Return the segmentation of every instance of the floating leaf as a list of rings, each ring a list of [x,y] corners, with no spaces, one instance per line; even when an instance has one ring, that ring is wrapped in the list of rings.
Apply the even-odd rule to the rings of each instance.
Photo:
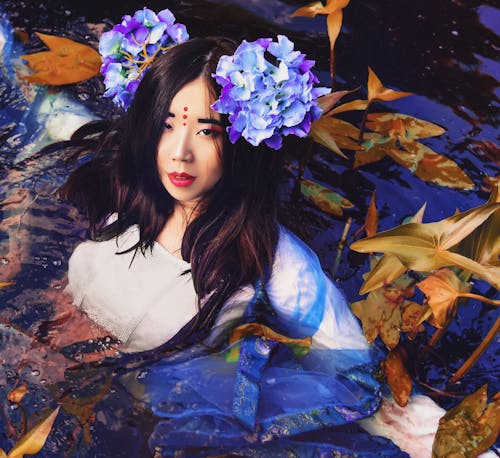
[[[415,302],[408,301],[404,304],[402,316],[401,332],[406,332],[412,340],[415,338],[417,333],[425,331],[425,329],[421,322],[427,307],[421,305]]]
[[[395,349],[389,352],[383,365],[385,375],[389,386],[393,395],[394,399],[399,406],[403,407],[407,405],[412,389],[412,379],[407,370],[405,365],[407,358],[406,352],[404,348],[398,345]]]
[[[462,213],[457,214],[438,222],[422,224],[416,223],[409,223],[377,234],[371,237],[351,243],[351,250],[368,253],[373,252],[380,252],[397,256],[402,263],[408,269],[424,272],[436,270],[442,267],[456,266],[468,271],[489,282],[494,286],[500,289],[500,277],[494,269],[486,267],[468,258],[450,250],[481,224],[493,213],[500,208],[500,203],[486,204]]]
[[[51,430],[52,426],[59,411],[60,407],[57,407],[49,416],[35,425],[28,433],[24,435],[9,453],[7,458],[22,458],[26,455],[32,455],[37,453],[42,449]]]
[[[352,150],[363,149],[354,139],[359,135],[359,130],[353,125],[342,120],[326,116],[328,117],[322,117],[318,120],[312,123],[309,135],[315,141],[330,149],[340,156],[347,160],[347,156],[342,152],[340,148]]]
[[[456,303],[458,298],[462,292],[468,292],[470,289],[470,285],[460,280],[452,270],[445,268],[436,272],[417,284],[417,286],[426,296],[426,302],[431,307],[436,323],[440,326],[444,326],[448,318],[455,315],[456,311]]]
[[[375,100],[386,101],[391,101],[406,97],[413,94],[409,92],[405,92],[397,91],[384,87],[380,80],[373,70],[369,66],[368,68],[369,72],[368,77],[368,100],[371,101]]]
[[[320,1],[316,1],[298,9],[290,16],[295,17],[299,17],[299,16],[312,18],[319,14],[323,14],[327,15],[327,24],[331,50],[333,48],[340,32],[342,21],[342,9],[346,7],[350,0],[327,0],[326,5],[325,5]]]
[[[21,78],[31,83],[46,85],[63,85],[75,83],[86,80],[98,74],[102,63],[99,53],[94,49],[88,46],[63,37],[59,37],[40,33],[35,33],[48,47],[50,51],[45,51],[21,56],[36,73]]]
[[[483,385],[480,389],[468,396],[459,404],[447,412],[440,420],[438,429],[433,446],[433,457],[475,457],[486,451],[495,443],[500,431],[500,396],[496,395],[491,403],[487,404],[487,385]]]
[[[405,142],[401,143],[406,151],[415,156],[417,165],[414,174],[420,178],[426,181],[434,182],[440,185],[461,189],[474,189],[474,183],[462,169],[452,160],[442,155],[436,153],[426,146],[417,142]]]
[[[365,281],[360,290],[360,294],[365,294],[393,281],[402,275],[407,269],[401,262],[397,256],[389,254],[385,254],[376,263],[372,263],[372,267],[370,272],[366,277]],[[421,223],[426,205],[424,204],[419,210],[408,222]]]
[[[378,229],[378,213],[375,202],[376,194],[374,190],[373,192],[370,201],[365,222],[365,229],[367,236],[370,236],[376,234]]]
[[[27,391],[27,387],[26,382],[23,382],[20,386],[10,391],[7,397],[8,400],[15,403],[20,403],[22,399],[25,395]]]
[[[367,116],[367,127],[372,130],[388,136],[394,128],[396,122],[402,123],[405,131],[405,138],[408,140],[415,140],[442,135],[447,130],[436,124],[407,115],[395,113],[369,113]]]
[[[354,206],[350,201],[328,188],[317,183],[304,179],[300,180],[301,191],[306,197],[312,201],[322,210],[328,213],[340,216],[343,214],[343,209],[351,208]]]

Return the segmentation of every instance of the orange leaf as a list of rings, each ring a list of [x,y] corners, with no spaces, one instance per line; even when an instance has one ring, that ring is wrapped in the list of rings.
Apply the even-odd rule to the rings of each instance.
[[[327,27],[330,44],[330,48],[333,49],[336,41],[339,35],[341,29],[342,23],[343,14],[341,9],[338,10],[331,13],[327,16]]]
[[[383,365],[388,384],[395,400],[397,404],[403,407],[407,404],[411,393],[412,385],[412,380],[406,368],[405,363],[407,359],[407,355],[405,349],[399,346],[389,352]]]
[[[391,101],[406,97],[413,94],[409,92],[405,92],[397,91],[384,87],[380,80],[373,70],[368,66],[369,73],[368,78],[368,101],[376,100],[387,101]]]
[[[8,400],[15,403],[19,403],[25,395],[27,391],[27,387],[26,382],[23,382],[20,386],[10,391],[7,397]]]
[[[325,114],[342,98],[346,95],[355,91],[359,89],[352,89],[354,90],[335,91],[320,97],[317,100],[318,104],[321,109],[323,114]]]
[[[316,1],[298,9],[290,15],[293,17],[308,17],[312,18],[319,14],[329,14],[331,9],[326,8],[321,1]]]
[[[454,315],[456,311],[456,302],[461,292],[468,292],[470,289],[470,285],[461,281],[450,269],[444,268],[436,272],[417,284],[417,286],[427,297],[427,303],[431,308],[437,324],[443,326],[449,317]]]
[[[66,38],[37,33],[37,35],[48,47],[50,51],[45,51],[22,56],[27,61],[29,66],[36,72],[31,75],[21,77],[25,80],[31,83],[46,85],[63,85],[75,83],[88,79],[98,74],[102,61],[98,52],[94,49],[88,46]]]
[[[336,114],[348,111],[359,110],[365,110],[368,104],[368,100],[357,99],[352,101],[351,101],[341,105],[337,107],[330,113],[335,114]]]
[[[375,191],[373,191],[370,202],[365,222],[365,228],[367,236],[370,236],[376,234],[378,229],[378,213],[375,202],[376,195]]]

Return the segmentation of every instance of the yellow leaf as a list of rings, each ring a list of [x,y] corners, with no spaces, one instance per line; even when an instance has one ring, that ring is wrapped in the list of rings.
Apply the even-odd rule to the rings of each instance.
[[[7,458],[22,458],[26,455],[32,455],[37,453],[42,449],[49,434],[56,417],[59,411],[60,407],[57,407],[49,416],[34,426],[28,433],[24,435],[9,453]]]
[[[365,165],[371,163],[376,162],[382,159],[386,156],[386,152],[384,148],[378,145],[376,145],[364,151],[355,151],[355,160],[352,168],[357,168]]]
[[[402,309],[403,310],[402,317],[401,332],[405,332],[408,333],[410,338],[413,339],[415,338],[417,333],[426,330],[421,323],[422,317],[424,317],[427,307],[411,301],[406,301]]]
[[[386,254],[380,258],[377,263],[372,266],[371,270],[365,279],[365,281],[360,290],[360,294],[365,294],[392,282],[403,274],[407,269],[401,262],[397,256],[389,254]],[[407,222],[421,223],[426,205],[425,203],[414,216]]]
[[[330,149],[343,158],[347,159],[347,156],[339,148],[343,148],[351,150],[362,149],[362,148],[354,139],[359,134],[359,130],[351,124],[342,120],[327,116],[328,117],[323,117],[312,123],[309,135],[313,140]]]
[[[4,450],[0,449],[0,458],[8,458]]]
[[[329,14],[330,10],[326,8],[321,1],[316,1],[298,9],[290,15],[293,17],[308,17],[312,18],[319,14]]]
[[[403,347],[399,346],[389,352],[383,365],[385,375],[395,401],[399,405],[403,407],[407,405],[412,389],[412,380],[406,368],[405,363],[407,359],[406,352]]]
[[[370,201],[365,222],[365,229],[367,236],[370,236],[376,234],[378,229],[378,213],[375,202],[376,196],[375,190],[373,192]]]
[[[375,100],[386,101],[391,101],[406,97],[413,94],[409,92],[405,92],[397,91],[384,87],[380,80],[373,70],[368,66],[369,73],[368,78],[368,100],[371,101]]]
[[[393,113],[369,113],[367,116],[367,121],[366,125],[369,129],[388,135],[394,125],[395,120],[396,121],[402,122],[405,130],[405,138],[408,140],[413,140],[439,136],[443,134],[446,130],[440,126],[408,115]]]
[[[86,80],[98,74],[102,61],[98,52],[94,49],[88,46],[66,38],[37,33],[37,35],[48,47],[50,51],[45,51],[22,56],[22,57],[35,72],[34,74],[21,77],[27,81],[33,83],[45,85],[63,85],[70,84]]]
[[[470,289],[470,284],[463,282],[456,276],[454,272],[446,268],[437,271],[416,285],[425,294],[427,303],[431,309],[436,322],[440,327],[444,326],[448,318],[455,315],[456,311],[456,303],[458,298],[462,292],[468,292]]]
[[[500,254],[500,212],[496,212],[489,217],[487,221],[475,230],[467,237],[462,241],[456,251],[463,255],[471,258],[483,265],[497,262]],[[491,182],[492,189],[488,203],[500,203],[500,194],[499,190],[500,182],[500,175]]]
[[[13,284],[13,282],[11,281],[7,282],[0,282],[0,288],[3,288]]]
[[[493,273],[483,266],[476,262],[459,254],[448,251],[462,240],[486,220],[489,216],[500,208],[500,203],[481,205],[480,206],[437,222],[424,224],[410,223],[379,233],[371,237],[356,241],[350,246],[353,250],[366,253],[379,252],[396,255],[406,268],[423,272],[427,272],[448,266],[457,266],[489,281],[494,286],[500,289],[500,277],[494,278]]]
[[[354,206],[350,201],[328,188],[317,183],[304,179],[300,180],[301,191],[304,195],[318,206],[322,210],[328,213],[340,216],[343,214],[343,209],[351,208]]]
[[[341,105],[332,110],[331,114],[336,114],[348,111],[359,110],[365,110],[368,104],[367,100],[356,99],[356,100],[351,101]]]
[[[8,400],[15,403],[19,403],[25,395],[27,391],[27,387],[26,382],[23,382],[20,386],[10,391],[7,397]]]
[[[480,389],[468,396],[459,404],[450,410],[440,419],[437,433],[434,441],[432,454],[433,458],[444,457],[475,457],[488,450],[495,442],[500,432],[500,398],[497,394],[491,403],[487,404],[487,385],[483,385]]]

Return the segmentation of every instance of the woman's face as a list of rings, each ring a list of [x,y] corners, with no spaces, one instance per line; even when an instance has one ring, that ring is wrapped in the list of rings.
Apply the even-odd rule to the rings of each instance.
[[[164,131],[160,139],[157,154],[157,165],[160,178],[166,190],[179,204],[188,209],[192,209],[217,183],[222,175],[222,161],[220,155],[222,149],[224,130],[219,114],[210,109],[211,102],[207,86],[203,79],[199,78],[182,87],[172,100],[168,115],[164,122]]]

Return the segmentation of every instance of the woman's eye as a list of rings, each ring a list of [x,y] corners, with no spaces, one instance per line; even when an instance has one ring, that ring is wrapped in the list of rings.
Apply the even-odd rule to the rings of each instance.
[[[167,123],[169,122],[164,122],[163,125],[165,130],[171,130],[172,128],[171,124]]]
[[[203,136],[215,136],[221,133],[214,129],[206,128],[208,129],[202,129],[199,133]]]

